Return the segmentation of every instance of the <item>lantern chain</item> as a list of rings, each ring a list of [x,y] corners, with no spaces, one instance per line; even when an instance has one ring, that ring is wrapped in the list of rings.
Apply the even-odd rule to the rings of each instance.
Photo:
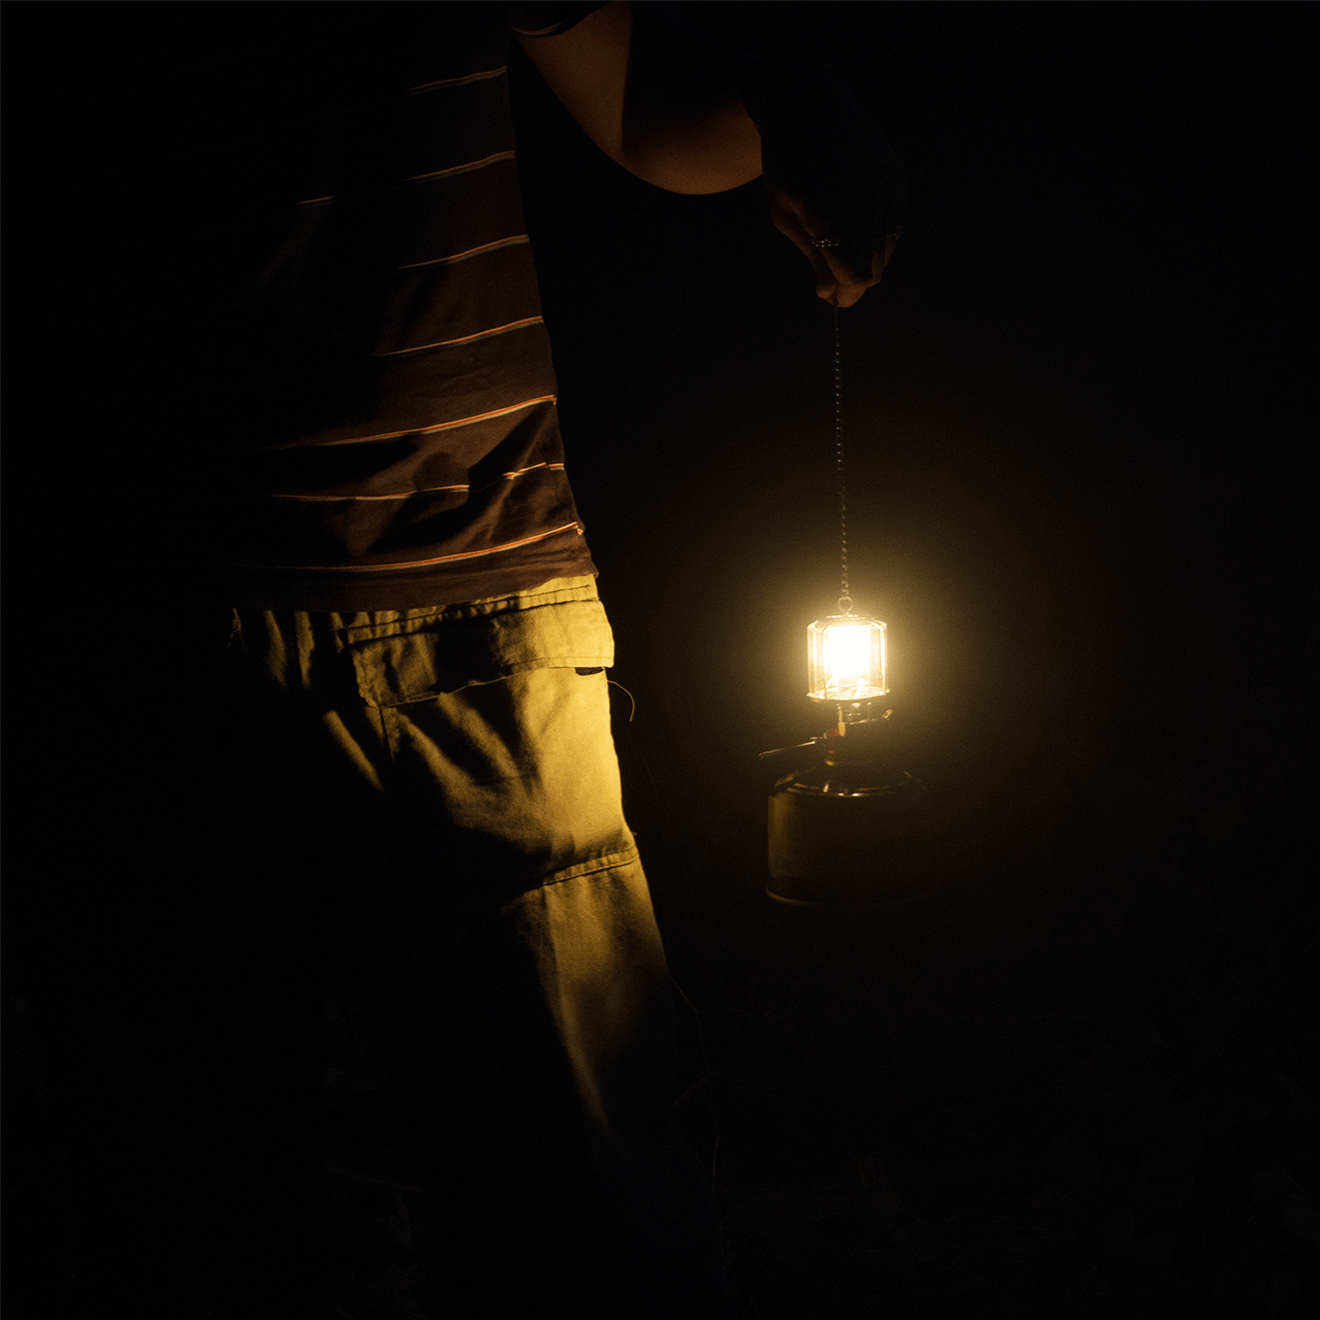
[[[834,384],[834,413],[836,460],[836,481],[839,512],[840,530],[841,594],[837,606],[843,614],[852,613],[852,601],[849,593],[847,551],[846,496],[842,417],[841,352],[838,306],[832,309],[833,317]]]

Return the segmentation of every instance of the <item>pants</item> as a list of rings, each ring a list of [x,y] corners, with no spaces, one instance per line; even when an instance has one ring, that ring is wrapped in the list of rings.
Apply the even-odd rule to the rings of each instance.
[[[714,1257],[714,1223],[706,1189],[667,1120],[672,1088],[672,1007],[664,956],[635,842],[623,818],[604,670],[612,661],[612,638],[589,577],[444,609],[345,615],[236,611],[231,672],[218,715],[226,750],[208,777],[216,852],[173,914],[177,982],[192,1018],[177,1025],[180,1136],[188,1153],[168,1196],[195,1209],[198,1239],[185,1250],[222,1314],[295,1314],[322,1289],[309,1314],[484,1316],[549,1312],[670,1319],[734,1313]]]

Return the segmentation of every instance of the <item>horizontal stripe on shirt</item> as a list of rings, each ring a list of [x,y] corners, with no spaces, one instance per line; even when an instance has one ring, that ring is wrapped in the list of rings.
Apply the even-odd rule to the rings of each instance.
[[[371,565],[334,565],[262,566],[270,571],[297,573],[359,573],[414,569],[463,560],[468,560],[516,549],[570,531],[582,535],[580,525],[575,521],[555,528],[500,545],[412,561]],[[250,566],[239,564],[226,566],[240,569]]]
[[[556,395],[545,395],[503,408],[456,420],[402,430],[358,437],[322,441],[318,442],[321,447],[329,447],[389,440],[412,434],[428,434],[471,425],[482,421],[504,416],[544,403],[555,403]]]
[[[456,263],[484,253],[512,246],[529,244],[530,240],[528,234],[520,234],[481,245],[456,254],[409,263],[398,267],[397,270],[406,270],[435,265],[446,265]]]
[[[295,204],[301,207],[319,206],[338,201],[378,197],[403,188],[436,181],[449,177],[478,171],[506,161],[513,162],[516,158],[516,152],[509,150],[496,153],[481,159],[407,177],[385,187],[339,195],[333,194],[300,200]]]
[[[501,76],[506,72],[506,65],[495,69],[452,78],[437,80],[406,89],[406,95],[414,95],[441,88],[460,86],[467,84],[486,80]]]
[[[486,168],[502,161],[512,161],[517,157],[513,149],[492,154],[479,160],[424,173],[406,178],[402,183],[420,183]]]
[[[564,463],[546,463],[542,462],[520,470],[503,473],[493,481],[474,486],[467,483],[431,487],[396,493],[364,495],[328,494],[297,494],[269,493],[263,496],[268,499],[314,502],[378,501],[404,500],[420,495],[451,492],[467,492],[487,489],[500,481],[512,480],[535,471],[564,471]]]
[[[501,326],[476,332],[465,336],[376,354],[377,357],[392,357],[437,348],[454,346],[507,333],[530,326],[543,324],[543,319],[540,315],[526,318]]]
[[[467,260],[513,247],[531,246],[528,234],[520,234],[478,245],[457,253],[406,263],[363,277],[331,284],[312,284],[305,287],[264,294],[266,301],[272,304],[321,297],[330,294],[388,284],[401,272],[454,265]]]

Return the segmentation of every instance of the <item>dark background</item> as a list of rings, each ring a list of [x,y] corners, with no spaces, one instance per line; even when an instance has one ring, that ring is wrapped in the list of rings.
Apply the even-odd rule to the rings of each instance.
[[[1313,813],[1308,752],[1317,610],[1308,471],[1315,372],[1313,82],[1299,61],[1310,19],[1301,6],[715,5],[688,6],[693,22],[736,40],[781,43],[831,60],[868,101],[909,169],[913,199],[905,235],[881,286],[842,316],[852,595],[889,626],[892,702],[908,765],[930,788],[937,890],[922,904],[829,920],[774,906],[764,896],[764,796],[774,779],[755,754],[821,732],[804,692],[805,629],[837,596],[829,317],[802,258],[768,223],[759,185],[710,199],[659,195],[595,154],[524,64],[518,72],[526,197],[558,368],[569,463],[618,641],[619,733],[626,789],[680,988],[692,1095],[676,1112],[720,1188],[733,1252],[764,1316],[1288,1314],[1316,1305]]]
[[[1316,365],[1313,21],[1306,6],[709,4],[684,7],[713,37],[804,50],[832,61],[871,106],[910,171],[913,206],[885,281],[842,317],[852,595],[889,627],[894,716],[907,765],[931,790],[933,891],[922,903],[835,918],[776,907],[764,896],[764,798],[776,776],[756,754],[821,732],[803,686],[805,626],[837,597],[830,319],[800,255],[770,227],[759,185],[707,199],[657,193],[599,156],[520,58],[514,68],[526,202],[559,373],[568,462],[618,641],[616,722],[629,814],[640,837],[677,986],[684,1047],[676,1121],[718,1188],[728,1256],[760,1317],[1305,1314],[1318,1303],[1314,842],[1311,760],[1317,625],[1310,462]],[[54,1314],[77,1262],[70,1225],[68,1104],[47,1082],[31,954],[21,919],[6,964],[8,1231],[29,1314]],[[134,834],[170,813],[170,709],[134,727],[84,675],[61,686],[77,736],[41,759],[44,800],[134,803],[107,833],[73,810],[62,865],[122,875]],[[185,673],[211,663],[212,617],[176,598],[146,603]],[[53,590],[94,622],[124,616],[98,565]],[[130,741],[108,758],[90,715]],[[40,71],[62,65],[48,42]]]

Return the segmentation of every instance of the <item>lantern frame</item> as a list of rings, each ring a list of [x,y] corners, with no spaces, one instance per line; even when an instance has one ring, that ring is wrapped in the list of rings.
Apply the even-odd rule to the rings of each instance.
[[[815,702],[842,705],[871,701],[887,695],[889,691],[886,680],[886,626],[883,622],[850,611],[827,616],[812,623],[808,629],[808,697]]]

